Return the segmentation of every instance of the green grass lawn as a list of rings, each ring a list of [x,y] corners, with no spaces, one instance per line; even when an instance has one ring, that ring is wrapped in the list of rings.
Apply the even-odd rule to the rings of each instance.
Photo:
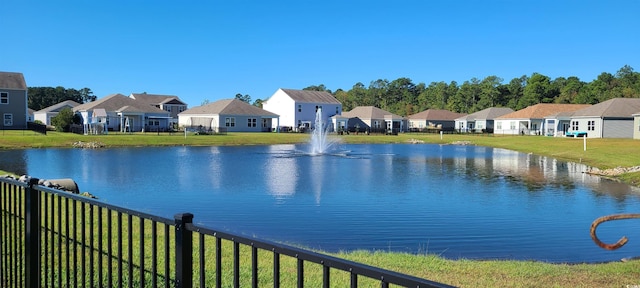
[[[338,253],[333,255],[355,261],[448,284],[469,287],[624,287],[628,285],[640,285],[640,261],[620,262],[592,264],[554,264],[531,261],[513,261],[499,260],[493,261],[449,260],[430,254],[419,255],[378,251],[357,251],[346,253]],[[378,135],[353,135],[334,136],[344,143],[404,143],[425,141],[425,143],[448,144],[460,141],[465,141],[473,145],[488,146],[553,157],[562,160],[578,162],[602,169],[616,167],[628,167],[640,165],[640,141],[629,139],[587,139],[587,150],[583,149],[583,139],[523,136],[449,135],[404,133],[396,136]],[[151,133],[143,134],[79,135],[65,133],[49,132],[46,136],[31,132],[15,131],[2,131],[0,135],[0,149],[25,148],[72,147],[74,142],[100,142],[107,147],[140,146],[211,145],[262,145],[296,143],[306,143],[309,138],[309,134],[285,133],[229,133],[225,135],[186,135],[178,133],[172,135]],[[617,177],[623,181],[637,186],[640,182],[640,173],[629,173]],[[242,259],[250,259],[250,254],[243,252]]]

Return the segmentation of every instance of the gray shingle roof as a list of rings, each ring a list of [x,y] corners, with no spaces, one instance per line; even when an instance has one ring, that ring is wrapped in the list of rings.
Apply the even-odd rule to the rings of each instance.
[[[334,96],[327,92],[321,91],[300,90],[286,89],[280,89],[284,92],[291,97],[294,101],[302,103],[320,103],[337,104],[341,104]]]
[[[181,104],[186,104],[180,100],[178,96],[172,95],[149,94],[145,93],[131,93],[131,98],[135,99],[148,104],[153,105],[165,104],[173,101],[177,101]],[[175,103],[173,104],[177,104],[179,103]]]
[[[80,104],[72,100],[67,100],[62,102],[61,102],[37,111],[36,113],[51,112],[59,112],[63,108],[67,107],[71,107],[72,108],[80,105]]]
[[[575,117],[620,117],[631,118],[633,114],[640,112],[640,98],[614,98],[591,106],[577,111],[571,116]]]
[[[240,115],[255,116],[278,117],[278,115],[247,103],[238,99],[224,99],[201,106],[194,107],[180,113],[180,114],[191,115],[195,114],[212,115]]]
[[[163,110],[145,103],[120,94],[112,94],[105,97],[92,102],[85,103],[77,106],[73,108],[73,111],[84,111],[101,108],[109,112],[110,111],[125,112],[123,111],[131,112],[154,113],[163,113],[168,114],[169,112]]]
[[[352,118],[356,117],[362,119],[385,119],[385,116],[391,116],[392,119],[402,119],[403,117],[373,106],[358,106],[347,112],[343,112],[341,116]]]
[[[24,77],[22,73],[12,72],[0,72],[0,88],[10,89],[23,90],[27,90],[27,86]]]
[[[492,107],[468,115],[457,118],[456,120],[466,120],[468,121],[479,120],[494,119],[500,116],[510,113],[514,112],[514,110],[510,108],[504,107]]]
[[[422,119],[429,120],[454,120],[463,116],[468,115],[464,113],[457,113],[446,110],[436,109],[429,109],[406,117],[413,120],[424,120]]]

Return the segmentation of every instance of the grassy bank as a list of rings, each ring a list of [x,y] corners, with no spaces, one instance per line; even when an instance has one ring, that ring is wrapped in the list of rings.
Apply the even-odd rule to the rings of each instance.
[[[459,286],[470,287],[623,287],[627,285],[640,285],[640,261],[574,265],[554,264],[530,261],[493,261],[447,260],[434,255],[417,255],[398,253],[358,251],[354,252],[334,254],[339,257],[436,281]],[[407,133],[396,136],[376,135],[344,135],[339,137],[343,143],[402,143],[417,142],[447,144],[464,141],[474,145],[495,147],[548,156],[564,160],[579,162],[602,169],[616,167],[628,167],[640,165],[640,141],[628,139],[587,139],[587,151],[583,149],[583,139],[541,137],[537,136],[493,136],[471,135],[443,135],[441,140],[440,135]],[[102,143],[107,147],[140,146],[213,145],[259,145],[305,143],[309,139],[309,134],[283,133],[230,133],[226,135],[204,136],[188,135],[185,139],[184,134],[139,134],[79,135],[51,132],[45,136],[30,132],[14,131],[0,132],[0,149],[23,148],[70,147],[77,141]],[[618,177],[623,181],[633,184],[640,184],[640,173],[629,173]],[[250,254],[243,254],[242,259],[250,259]]]

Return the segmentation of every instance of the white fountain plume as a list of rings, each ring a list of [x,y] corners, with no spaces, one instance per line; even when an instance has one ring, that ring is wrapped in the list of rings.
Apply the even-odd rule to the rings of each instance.
[[[316,112],[315,122],[315,126],[312,131],[310,140],[311,148],[310,155],[321,155],[327,153],[335,141],[331,141],[328,136],[330,130],[330,126],[328,125],[325,126],[322,115],[322,108],[319,107]]]

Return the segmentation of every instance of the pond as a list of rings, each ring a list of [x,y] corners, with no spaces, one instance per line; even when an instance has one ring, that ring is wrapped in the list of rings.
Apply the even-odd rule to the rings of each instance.
[[[104,202],[171,218],[177,213],[188,212],[195,214],[194,222],[230,232],[332,252],[364,249],[440,255],[447,258],[537,260],[551,262],[587,262],[616,261],[626,257],[640,255],[640,228],[633,220],[608,222],[599,227],[598,234],[604,242],[613,243],[625,234],[630,240],[626,246],[616,251],[607,251],[595,246],[589,235],[590,224],[597,218],[608,214],[640,212],[640,192],[633,187],[583,173],[585,166],[545,157],[492,148],[456,145],[414,144],[342,144],[337,154],[312,156],[305,153],[308,145],[123,148],[101,149],[33,149],[0,151],[0,169],[18,172],[45,179],[73,178],[82,191],[89,191]]]

